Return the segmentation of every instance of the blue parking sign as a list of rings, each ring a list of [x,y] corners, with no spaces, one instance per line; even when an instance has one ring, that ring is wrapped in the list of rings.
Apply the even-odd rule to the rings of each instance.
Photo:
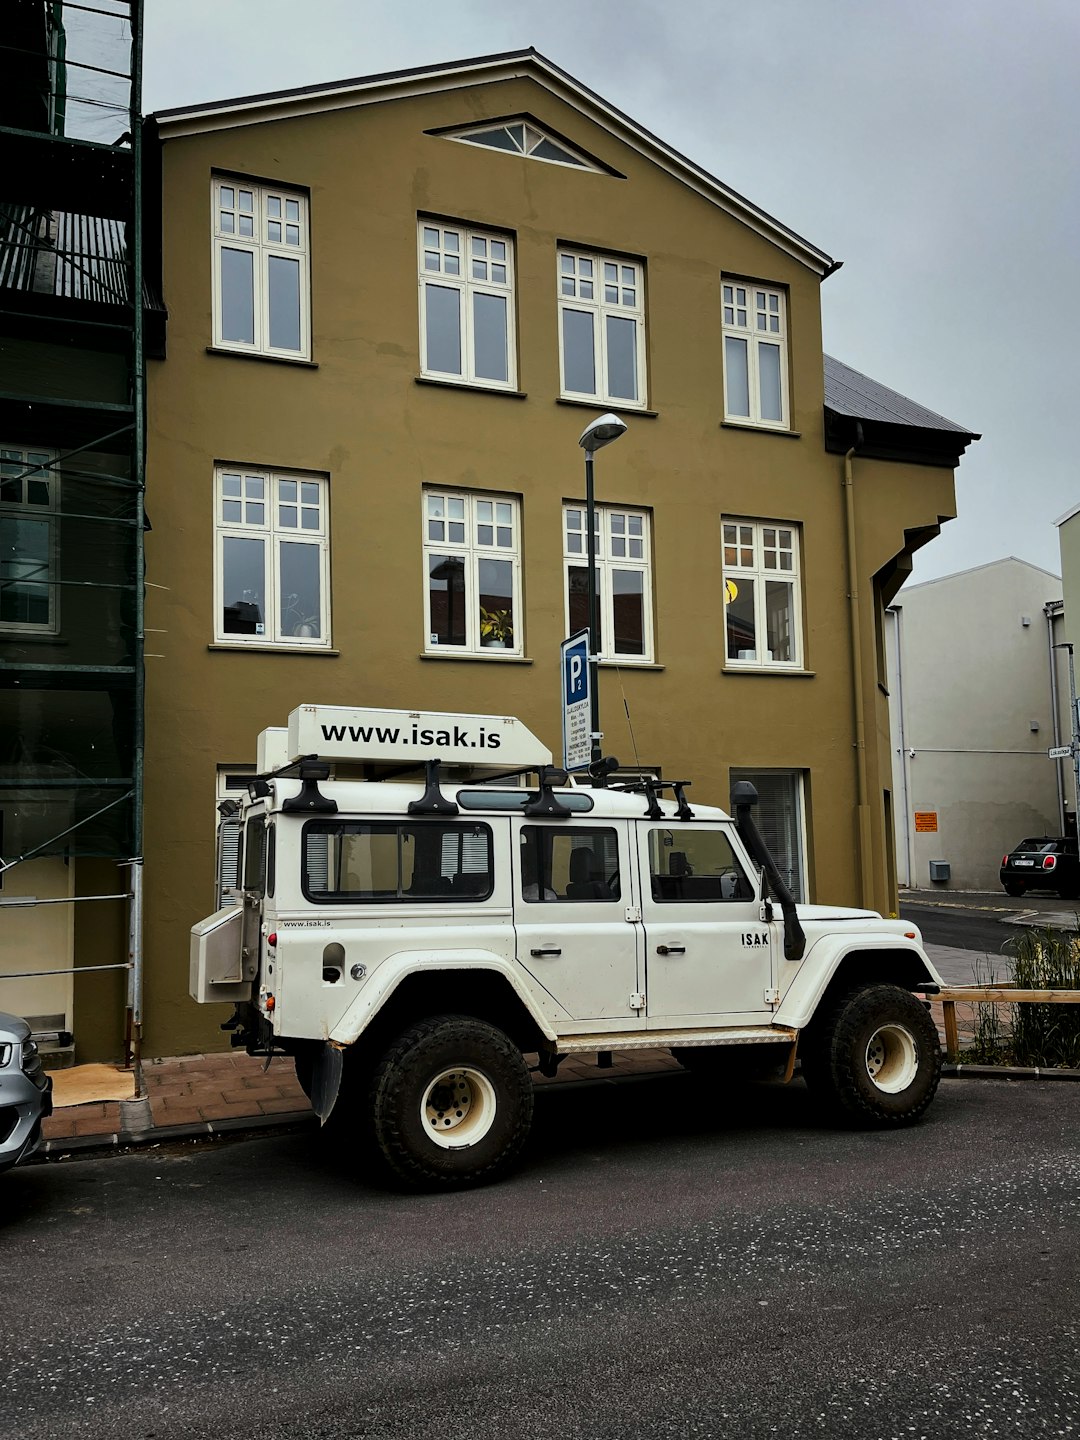
[[[589,630],[583,630],[561,642],[561,660],[563,712],[564,768],[570,770],[586,768],[591,760],[590,681],[589,662]]]

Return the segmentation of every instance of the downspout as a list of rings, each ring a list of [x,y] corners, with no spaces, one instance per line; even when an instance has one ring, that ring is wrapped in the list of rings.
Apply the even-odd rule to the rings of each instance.
[[[852,665],[857,793],[858,869],[860,901],[864,908],[872,908],[871,883],[871,862],[872,832],[868,796],[860,606],[858,588],[858,569],[852,458],[863,442],[863,429],[857,421],[855,443],[844,455],[843,487],[845,504],[847,539],[848,585]]]
[[[903,640],[902,607],[896,604],[888,608],[894,619],[896,662],[897,708],[901,769],[902,801],[904,809],[904,838],[907,885],[912,888],[915,865],[912,841],[909,764],[907,741],[903,667]]]
[[[1054,648],[1054,620],[1059,612],[1057,608],[1049,603],[1043,606],[1047,622],[1048,654],[1053,740],[1054,748],[1061,748],[1058,688],[1056,674],[1056,658]],[[1065,834],[1065,795],[1061,761],[1057,759],[1054,764],[1058,803],[1058,815],[1061,826],[1061,833]]]

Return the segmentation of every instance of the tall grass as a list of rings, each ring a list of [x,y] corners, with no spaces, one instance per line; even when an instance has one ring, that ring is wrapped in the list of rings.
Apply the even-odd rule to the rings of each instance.
[[[1011,1030],[1012,1063],[1024,1066],[1080,1068],[1080,1005],[1026,1003],[1014,1006]],[[1042,928],[1022,931],[1016,939],[1010,968],[1017,989],[1080,989],[1080,935]]]

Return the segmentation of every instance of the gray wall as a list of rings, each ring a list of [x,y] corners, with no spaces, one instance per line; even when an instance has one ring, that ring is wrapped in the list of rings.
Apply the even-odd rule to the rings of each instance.
[[[930,860],[948,861],[952,878],[934,889],[999,889],[998,868],[1002,855],[1027,834],[1061,833],[1057,762],[1047,759],[1046,750],[1056,743],[1050,684],[1050,655],[1045,603],[1061,599],[1061,580],[1028,563],[1011,558],[903,590],[887,618],[886,645],[891,729],[898,879],[901,885],[930,889]],[[1067,723],[1068,672],[1062,657],[1055,664],[1065,702],[1059,706],[1059,732]],[[915,828],[915,812],[937,814],[937,833],[918,833]],[[1067,799],[1072,804],[1071,770],[1067,763],[1059,768],[1069,772]]]

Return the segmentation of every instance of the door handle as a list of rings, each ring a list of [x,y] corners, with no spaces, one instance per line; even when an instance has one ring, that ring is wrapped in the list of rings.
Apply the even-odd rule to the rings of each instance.
[[[550,946],[541,946],[543,947],[533,948],[530,951],[531,956],[535,958],[550,957],[559,957],[562,953],[561,948]]]
[[[685,954],[686,950],[685,945],[677,944],[662,944],[657,946],[657,954],[663,956]]]

